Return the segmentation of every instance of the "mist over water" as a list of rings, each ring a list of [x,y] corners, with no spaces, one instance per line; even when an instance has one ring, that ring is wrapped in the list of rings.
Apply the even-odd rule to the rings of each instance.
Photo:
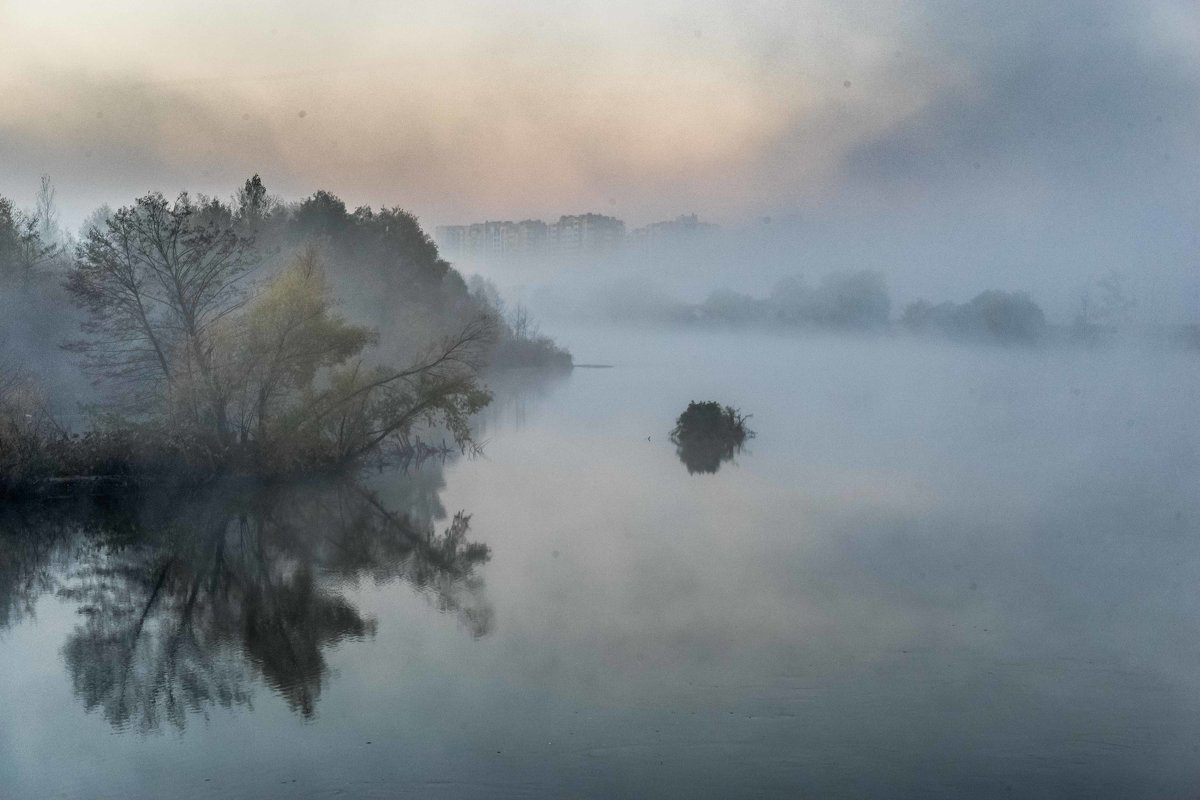
[[[1191,354],[1140,349],[1034,351],[900,340],[579,328],[554,331],[581,360],[614,366],[504,387],[481,425],[486,455],[371,479],[382,504],[445,527],[458,509],[470,515],[470,538],[491,549],[471,580],[472,608],[487,609],[483,628],[383,563],[360,574],[330,568],[341,559],[346,500],[313,498],[308,526],[280,540],[290,566],[234,576],[247,598],[309,573],[317,596],[336,597],[369,627],[323,645],[321,691],[301,714],[289,686],[246,666],[238,684],[247,701],[187,708],[183,727],[163,723],[112,737],[112,721],[78,683],[78,639],[114,609],[57,588],[85,577],[90,546],[61,545],[42,558],[27,614],[10,615],[0,650],[7,710],[0,778],[16,795],[285,797],[343,791],[367,797],[401,791],[450,796],[793,796],[798,789],[819,795],[958,796],[1179,795],[1195,784],[1200,640],[1187,634],[1198,610],[1200,429],[1189,412],[1200,394]],[[691,399],[719,397],[749,413],[757,437],[714,473],[691,474],[666,436],[673,418]],[[219,636],[199,654],[232,668],[278,638],[271,622],[242,629],[243,644]],[[297,596],[274,590],[272,617],[302,621]],[[124,668],[140,676],[155,665],[139,650]],[[363,554],[382,553],[366,528],[354,538]],[[22,551],[6,549],[6,565],[23,575]],[[286,519],[259,503],[260,520]]]

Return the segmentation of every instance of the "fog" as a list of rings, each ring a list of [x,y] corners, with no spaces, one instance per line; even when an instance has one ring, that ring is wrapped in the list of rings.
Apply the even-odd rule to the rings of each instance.
[[[100,202],[115,206],[151,188],[222,196],[255,171],[282,197],[301,198],[316,186],[337,192],[351,205],[400,205],[415,212],[427,226],[597,211],[623,218],[633,227],[691,212],[743,235],[727,248],[753,257],[701,261],[707,288],[743,275],[765,284],[785,273],[872,268],[884,272],[902,302],[935,295],[962,301],[987,288],[1030,291],[1055,315],[1066,316],[1079,284],[1114,270],[1134,275],[1146,314],[1176,322],[1192,321],[1200,296],[1195,259],[1200,208],[1200,92],[1196,10],[1190,2],[984,3],[757,3],[735,9],[719,4],[575,4],[570,15],[548,14],[544,2],[525,2],[505,13],[417,3],[402,26],[385,4],[367,3],[329,29],[316,23],[330,13],[317,7],[309,25],[230,4],[222,25],[160,10],[127,23],[92,8],[8,3],[0,11],[5,90],[0,95],[0,155],[6,194],[31,205],[39,176],[48,172],[59,185],[64,220],[72,230]],[[793,229],[765,244],[755,222],[766,216]],[[35,44],[62,36],[65,58],[48,63]],[[71,31],[62,24],[70,12],[82,21]]]
[[[1196,581],[1200,546],[1200,10],[1183,0],[1026,2],[517,2],[490,9],[466,2],[157,5],[0,2],[0,677],[0,795],[13,798],[390,796],[501,797],[1181,797],[1200,784]]]

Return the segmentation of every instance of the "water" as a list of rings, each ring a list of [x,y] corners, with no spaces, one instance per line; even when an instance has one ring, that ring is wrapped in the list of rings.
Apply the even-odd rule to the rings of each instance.
[[[580,361],[615,365],[536,383],[508,380],[482,424],[486,456],[427,465],[411,476],[369,475],[362,485],[308,486],[267,495],[177,498],[95,512],[6,512],[0,546],[0,798],[651,797],[1183,797],[1200,785],[1200,374],[1193,355],[1136,350],[1031,352],[890,341],[579,330],[563,334]],[[728,402],[751,414],[757,437],[714,472],[689,472],[665,434],[690,399]]]

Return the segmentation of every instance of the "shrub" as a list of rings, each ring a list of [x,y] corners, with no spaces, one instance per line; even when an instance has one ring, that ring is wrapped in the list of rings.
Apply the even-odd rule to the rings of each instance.
[[[677,445],[677,454],[690,473],[715,473],[723,462],[730,460],[740,451],[746,439],[755,436],[746,425],[747,416],[730,406],[722,406],[714,401],[690,402],[687,408],[678,418],[669,438]]]
[[[748,417],[741,415],[738,410],[728,406],[723,407],[714,400],[704,402],[690,402],[687,408],[677,419],[675,428],[671,431],[671,439],[676,442],[706,438],[726,439],[742,443],[750,434],[745,424]]]

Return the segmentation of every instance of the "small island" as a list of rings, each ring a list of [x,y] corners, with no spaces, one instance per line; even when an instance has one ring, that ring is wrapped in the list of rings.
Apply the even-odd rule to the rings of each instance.
[[[690,473],[716,473],[723,462],[731,460],[742,448],[746,440],[754,437],[754,433],[745,425],[750,416],[741,414],[738,409],[712,401],[697,402],[693,401],[677,419],[676,424],[670,434],[670,440],[677,445],[677,454]]]

